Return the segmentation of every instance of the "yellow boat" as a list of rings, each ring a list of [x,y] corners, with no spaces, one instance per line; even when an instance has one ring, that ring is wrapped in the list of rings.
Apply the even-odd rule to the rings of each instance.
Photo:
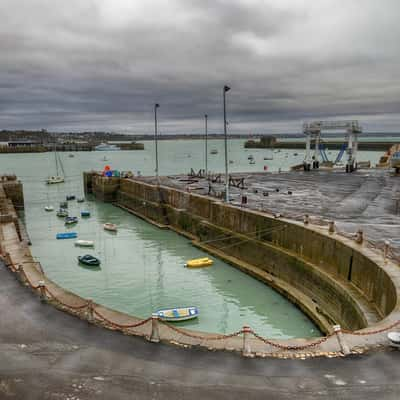
[[[203,257],[205,258],[200,258],[196,259],[188,260],[185,266],[189,268],[198,268],[211,266],[213,264],[213,260],[207,257]]]

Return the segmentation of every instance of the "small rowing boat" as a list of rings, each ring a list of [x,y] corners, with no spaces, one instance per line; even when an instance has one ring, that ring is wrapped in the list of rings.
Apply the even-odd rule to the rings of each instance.
[[[185,266],[189,268],[198,268],[211,266],[213,264],[213,260],[207,257],[203,257],[205,258],[201,258],[188,260]]]
[[[65,224],[68,225],[76,224],[78,222],[78,218],[76,217],[69,216],[65,218]]]
[[[57,233],[56,235],[56,239],[66,239],[77,238],[78,234],[75,232],[68,232],[64,233]]]
[[[84,210],[82,210],[81,213],[81,217],[90,217],[90,211]]]
[[[183,321],[193,319],[198,317],[199,313],[198,309],[194,305],[189,307],[184,307],[158,310],[156,313],[161,320],[172,322]]]
[[[100,265],[100,260],[97,258],[91,255],[87,255],[89,254],[82,256],[78,256],[78,261],[83,264],[90,266],[96,266]]]
[[[75,200],[75,195],[67,195],[66,198],[67,201],[74,200]]]
[[[58,218],[59,217],[63,217],[62,218],[68,217],[68,211],[66,209],[60,208],[57,213]]]
[[[54,207],[50,205],[48,205],[44,207],[45,211],[50,212],[50,211],[54,211]]]
[[[86,200],[82,197],[78,197],[80,198],[77,198],[77,202],[80,203],[84,202]]]
[[[117,225],[112,223],[105,223],[103,226],[104,230],[116,232],[117,230]]]
[[[76,242],[75,240],[75,245],[81,247],[94,247],[94,241],[88,240],[77,240]]]

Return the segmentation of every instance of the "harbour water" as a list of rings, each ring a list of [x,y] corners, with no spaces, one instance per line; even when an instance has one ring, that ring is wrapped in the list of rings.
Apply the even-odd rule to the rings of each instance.
[[[82,172],[86,170],[101,170],[107,163],[112,169],[128,170],[145,175],[154,174],[153,142],[145,142],[145,151],[81,152],[73,153],[74,157],[69,157],[67,152],[60,154],[66,174],[65,184],[47,185],[43,182],[47,176],[55,173],[54,155],[50,153],[34,154],[4,154],[0,156],[0,170],[4,173],[14,173],[24,182],[25,208],[25,219],[32,242],[32,252],[35,258],[40,261],[47,275],[60,285],[86,298],[90,298],[109,307],[140,317],[147,317],[156,309],[176,306],[195,305],[199,307],[200,319],[186,322],[182,326],[205,331],[228,333],[234,331],[247,324],[262,335],[278,338],[318,336],[320,333],[310,320],[288,301],[270,288],[217,259],[211,268],[191,270],[182,267],[187,259],[205,256],[203,252],[193,247],[188,240],[168,230],[161,230],[111,205],[89,200],[84,203],[69,202],[70,215],[79,216],[81,210],[88,209],[91,213],[91,218],[81,219],[76,226],[68,229],[78,232],[79,239],[95,240],[95,248],[91,250],[74,247],[74,240],[55,240],[56,233],[66,231],[63,220],[57,217],[54,212],[44,212],[45,205],[50,204],[57,209],[59,202],[65,200],[66,194],[83,195]],[[286,170],[292,165],[302,161],[302,151],[287,151],[273,152],[269,150],[243,150],[243,140],[231,140],[229,150],[231,171],[263,171],[266,164],[269,171]],[[160,157],[160,172],[165,175],[186,172],[190,170],[204,168],[203,141],[163,141],[159,143]],[[209,170],[223,171],[223,141],[209,141],[209,151],[216,148],[219,154],[209,156]],[[77,256],[87,253],[97,256],[102,260],[101,267],[96,269],[86,268],[77,264]],[[103,222],[112,222],[118,225],[118,233],[105,232],[102,227]],[[361,154],[360,159],[376,162],[381,153]],[[253,166],[248,163],[248,154],[253,154],[256,162]]]

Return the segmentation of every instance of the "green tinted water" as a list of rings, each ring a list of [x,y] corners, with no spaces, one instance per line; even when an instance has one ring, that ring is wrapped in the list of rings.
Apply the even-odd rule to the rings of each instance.
[[[148,317],[155,309],[187,305],[197,305],[200,311],[200,319],[181,323],[188,327],[205,331],[228,333],[234,331],[247,324],[263,335],[282,338],[316,336],[320,334],[310,320],[288,301],[268,287],[219,260],[210,268],[192,270],[182,267],[187,259],[205,256],[203,252],[193,247],[188,240],[168,230],[161,230],[111,205],[93,201],[83,203],[69,202],[70,215],[79,216],[81,209],[89,209],[92,217],[80,220],[71,230],[78,232],[80,239],[95,240],[95,248],[91,250],[74,247],[74,240],[55,240],[56,233],[66,231],[63,220],[56,217],[55,212],[44,212],[44,205],[51,204],[56,208],[67,194],[83,195],[82,172],[91,169],[102,169],[107,162],[113,169],[140,171],[144,174],[152,174],[154,169],[151,142],[145,142],[146,151],[139,151],[75,153],[73,158],[68,157],[68,153],[60,153],[67,176],[65,184],[47,186],[44,182],[45,177],[55,172],[54,154],[0,154],[0,172],[5,173],[16,173],[24,183],[25,215],[27,226],[32,242],[32,253],[42,264],[49,277],[62,286],[80,295],[115,309],[140,317]],[[179,141],[175,142],[160,142],[160,169],[163,174],[186,172],[191,167],[199,169],[203,167],[204,155],[200,141]],[[251,150],[257,161],[256,165],[248,165],[247,155],[251,152],[245,152],[242,147],[243,140],[230,142],[231,171],[261,171],[267,162],[271,170],[286,169],[300,157],[285,151],[275,154],[275,160],[264,161],[262,157],[272,153],[267,150]],[[209,164],[211,170],[223,170],[223,141],[210,141],[210,148],[217,148],[220,154],[210,157]],[[78,265],[76,256],[90,253],[99,257],[102,262],[100,269],[90,269]],[[101,225],[105,222],[115,222],[119,228],[116,234],[104,231]],[[103,161],[104,155],[109,160]]]

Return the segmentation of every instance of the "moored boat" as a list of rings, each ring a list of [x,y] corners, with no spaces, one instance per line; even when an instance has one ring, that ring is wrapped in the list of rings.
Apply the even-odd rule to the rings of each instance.
[[[64,182],[64,177],[60,176],[51,176],[47,178],[46,181],[47,184],[55,184]]]
[[[62,218],[68,217],[68,211],[66,209],[62,208],[60,208],[57,213],[58,218],[59,217],[63,217]]]
[[[81,247],[94,247],[94,241],[90,240],[77,240],[76,242],[75,240],[75,245]]]
[[[214,154],[212,155],[218,154],[218,150],[216,149],[212,149],[210,152],[210,154]]]
[[[80,198],[77,198],[77,202],[80,203],[84,202],[86,200],[82,197],[78,197]]]
[[[73,216],[69,216],[65,218],[65,224],[68,225],[76,224],[78,222],[78,218]]]
[[[194,306],[188,307],[182,307],[158,310],[156,313],[160,319],[165,321],[174,322],[183,321],[193,319],[198,317],[199,313],[198,308]]]
[[[117,225],[112,223],[105,223],[103,226],[104,230],[106,230],[116,232],[117,230]]]
[[[100,260],[97,258],[91,255],[87,254],[87,255],[77,257],[79,262],[86,265],[91,266],[96,266],[100,265]]]
[[[67,201],[74,200],[75,200],[75,195],[67,195],[66,198]]]
[[[63,233],[57,233],[56,235],[56,239],[66,239],[77,238],[78,235],[77,232],[67,232]]]
[[[211,266],[213,264],[213,260],[207,257],[205,257],[201,258],[188,260],[185,266],[189,268],[199,268]]]
[[[90,211],[86,210],[82,210],[81,213],[81,217],[90,217]]]
[[[54,207],[50,205],[48,205],[44,207],[45,211],[51,212],[49,211],[54,211]]]

